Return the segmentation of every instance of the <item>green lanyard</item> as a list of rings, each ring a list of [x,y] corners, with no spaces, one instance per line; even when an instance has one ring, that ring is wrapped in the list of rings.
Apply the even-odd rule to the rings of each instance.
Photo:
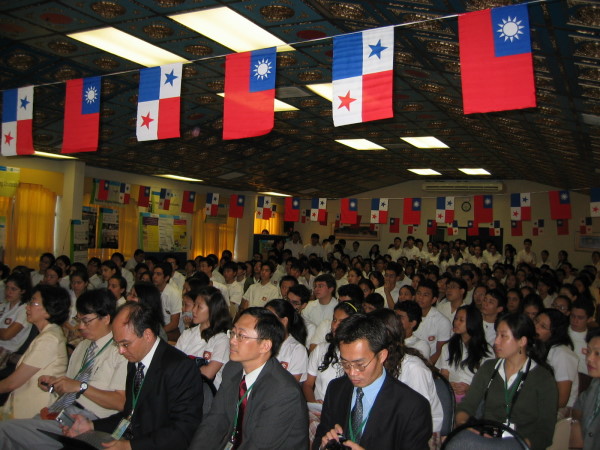
[[[113,342],[113,338],[110,338],[108,342],[101,348],[99,352],[95,354],[93,358],[89,359],[87,362],[83,361],[80,369],[74,378],[76,378],[90,366],[96,359],[108,346],[110,344]]]
[[[512,400],[513,400],[516,392],[520,384],[522,377],[522,372],[519,373],[516,379],[513,383],[509,389],[507,380],[504,380],[504,391],[505,405],[507,420],[509,420],[513,404]]]
[[[355,439],[355,436],[360,433],[361,437],[369,417],[370,413],[365,417],[361,423],[358,428],[358,430],[354,430],[352,426],[351,420],[352,410],[352,406],[351,404],[350,412],[348,415],[348,427],[350,440],[358,444]]]
[[[238,417],[239,415],[239,407],[247,396],[248,396],[254,385],[254,382],[247,390],[243,396],[238,401],[236,406],[236,410],[233,421],[233,428],[232,433],[230,438],[230,442],[234,443],[236,433]]]
[[[137,395],[135,392],[135,380],[132,380],[132,396],[133,394],[132,403],[132,410],[130,416],[130,418],[133,414],[135,410],[139,397],[140,394],[142,390],[143,385],[145,381],[145,376],[142,380],[142,381],[138,390]]]

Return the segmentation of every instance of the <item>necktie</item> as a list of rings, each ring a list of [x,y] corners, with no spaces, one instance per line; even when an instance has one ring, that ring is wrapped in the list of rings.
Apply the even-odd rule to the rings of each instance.
[[[82,382],[87,382],[89,381],[94,364],[89,362],[94,358],[97,347],[96,342],[91,342],[87,349],[83,359],[82,370],[76,375],[75,380]],[[48,408],[50,412],[57,412],[61,411],[74,403],[77,397],[77,393],[66,393],[61,396]]]
[[[361,427],[363,419],[363,406],[362,402],[363,394],[362,388],[358,387],[356,390],[356,401],[354,406],[351,412],[351,423],[354,433],[354,442],[359,443],[362,433]]]
[[[238,399],[239,405],[238,410],[238,414],[235,433],[235,441],[233,444],[232,449],[235,449],[239,447],[242,441],[242,431],[243,421],[245,410],[247,403],[247,387],[245,379],[245,376],[243,376],[239,386],[239,394]]]
[[[134,396],[138,396],[144,379],[144,369],[145,367],[143,363],[139,362],[138,361],[136,372],[134,376]]]

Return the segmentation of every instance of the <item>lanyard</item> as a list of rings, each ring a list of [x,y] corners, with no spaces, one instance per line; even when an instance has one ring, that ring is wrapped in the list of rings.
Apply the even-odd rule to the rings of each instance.
[[[507,417],[507,421],[510,422],[510,418],[513,408],[516,403],[517,399],[530,370],[531,362],[531,358],[528,358],[526,368],[524,373],[520,374],[511,387],[510,392],[510,399],[511,397],[510,405],[507,396],[507,381],[505,381],[505,388],[504,392],[505,396],[505,402]],[[486,388],[484,395],[483,403],[484,411],[485,409],[485,403],[487,399],[488,391],[495,377],[498,373],[499,366],[505,361],[500,359],[497,364]]]
[[[348,427],[350,440],[358,444],[355,439],[355,436],[359,434],[362,436],[362,432],[363,432],[369,417],[370,413],[370,410],[369,413],[361,423],[356,431],[353,429],[351,421],[351,410],[348,416]]]
[[[237,424],[239,413],[239,407],[247,396],[248,396],[254,385],[254,382],[247,390],[244,394],[238,401],[236,406],[236,410],[233,421],[233,430],[231,435],[230,442],[234,442],[237,428]]]
[[[137,395],[135,392],[135,380],[132,380],[132,410],[130,416],[131,417],[132,416],[137,404],[139,397],[140,394],[142,390],[143,385],[145,381],[145,376],[142,380],[142,381],[138,390]]]
[[[94,357],[86,361],[83,361],[80,369],[76,375],[75,376],[76,379],[80,374],[90,367],[96,359],[108,346],[110,344],[114,341],[112,337],[100,350],[100,351],[95,354]]]

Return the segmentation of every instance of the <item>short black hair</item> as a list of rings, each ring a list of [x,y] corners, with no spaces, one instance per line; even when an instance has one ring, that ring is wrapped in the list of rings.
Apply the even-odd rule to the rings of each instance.
[[[39,259],[40,261],[45,258],[51,259],[50,260],[50,266],[54,265],[56,260],[54,255],[51,253],[47,252],[42,254],[41,255]]]
[[[355,314],[350,316],[341,322],[336,331],[335,338],[335,342],[338,347],[341,343],[348,344],[356,341],[360,339],[365,339],[368,343],[370,348],[375,354],[388,347],[389,343],[388,336],[385,326],[382,321],[377,318],[367,314]]]
[[[595,308],[592,301],[584,297],[585,298],[576,299],[571,305],[571,310],[575,308],[584,310],[588,318],[592,317],[594,314]]]
[[[422,320],[422,311],[419,305],[414,301],[405,301],[403,302],[397,302],[394,307],[394,310],[402,311],[406,313],[410,322],[415,321],[416,323],[415,327],[413,328],[413,332],[417,330]]]
[[[210,278],[203,272],[197,272],[190,277],[186,278],[185,282],[187,282],[191,289],[196,289],[201,287],[210,285]]]
[[[171,264],[166,262],[162,262],[155,265],[154,269],[158,268],[162,269],[164,276],[169,276],[167,277],[171,278],[173,271]]]
[[[83,315],[90,314],[96,314],[101,317],[110,316],[111,323],[116,313],[116,300],[111,292],[105,288],[96,289],[87,291],[80,295],[76,302],[76,308],[78,313]]]
[[[314,283],[315,284],[318,282],[325,282],[328,288],[333,288],[335,291],[336,285],[336,281],[332,274],[327,273],[318,276],[315,278]]]
[[[348,296],[356,304],[361,304],[364,300],[364,293],[357,284],[348,284],[340,286],[338,290],[338,297],[344,296]]]
[[[289,289],[288,294],[288,296],[290,292],[299,297],[302,304],[305,304],[309,302],[311,293],[309,289],[305,286],[301,284],[296,284]]]
[[[237,272],[238,268],[238,263],[230,261],[227,261],[223,266],[223,271],[229,269],[235,272]]]
[[[60,325],[62,325],[69,317],[71,303],[68,291],[61,287],[51,286],[38,284],[34,289],[33,293],[39,292],[43,300],[43,306],[49,316],[48,322]]]
[[[428,279],[423,279],[419,284],[417,290],[419,287],[423,287],[431,290],[433,298],[438,298],[439,294],[439,289],[436,282],[433,281]]]
[[[256,329],[258,338],[261,340],[270,340],[272,344],[271,351],[271,357],[276,357],[285,338],[285,331],[284,327],[275,314],[263,307],[250,307],[241,312],[238,319],[245,315],[250,315],[257,320]]]
[[[295,285],[299,284],[298,280],[294,277],[290,275],[284,275],[279,281],[279,285],[280,287],[282,283],[286,281],[290,281],[294,283],[293,285],[295,286]]]
[[[600,327],[596,327],[588,330],[586,337],[586,343],[589,343],[593,338],[600,337]]]
[[[102,262],[101,266],[103,266],[107,267],[112,270],[115,270],[115,274],[117,275],[121,275],[121,272],[119,268],[112,260],[106,260]]]
[[[115,252],[111,255],[111,259],[115,257],[119,259],[123,265],[124,261],[125,263],[125,259],[123,254],[119,252]]]
[[[136,249],[134,252],[134,256],[138,256],[138,255],[146,253],[145,252],[145,251],[141,249]]]
[[[117,310],[117,315],[123,311],[128,311],[128,317],[124,323],[131,326],[137,337],[142,337],[146,329],[150,329],[155,336],[159,335],[161,325],[162,313],[147,303],[128,301]]]
[[[383,309],[385,304],[385,300],[381,294],[377,293],[373,293],[369,295],[364,299],[363,303],[366,303],[371,305],[377,309]]]

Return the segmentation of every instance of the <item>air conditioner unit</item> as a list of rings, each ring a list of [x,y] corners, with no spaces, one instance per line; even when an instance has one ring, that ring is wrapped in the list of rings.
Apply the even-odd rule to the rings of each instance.
[[[502,192],[504,188],[503,183],[499,181],[442,181],[438,182],[424,182],[422,185],[422,190],[428,192],[458,192],[481,193],[491,193]]]

